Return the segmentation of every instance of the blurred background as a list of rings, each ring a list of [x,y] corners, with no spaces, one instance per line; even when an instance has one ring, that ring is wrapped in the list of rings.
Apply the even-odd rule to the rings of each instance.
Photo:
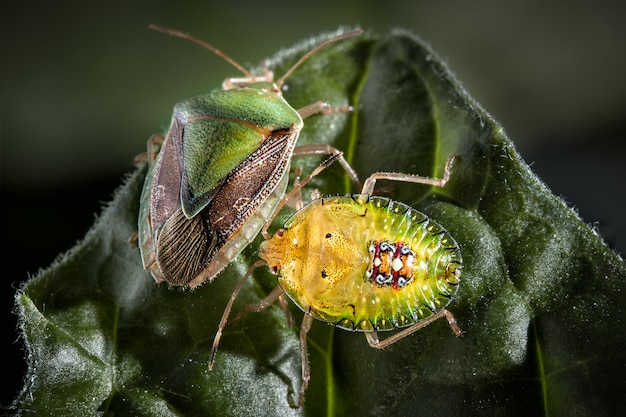
[[[15,2],[2,13],[2,105],[0,147],[2,266],[0,315],[4,332],[2,350],[10,371],[0,398],[0,404],[8,406],[21,386],[24,354],[13,309],[14,289],[80,240],[126,174],[133,170],[132,159],[144,150],[149,135],[167,129],[175,102],[217,88],[225,77],[238,75],[227,63],[195,45],[148,30],[148,23],[156,23],[189,32],[225,51],[244,66],[255,65],[278,50],[310,36],[346,25],[381,33],[395,27],[408,28],[428,42],[448,64],[473,97],[502,124],[523,157],[556,194],[561,196],[621,254],[626,254],[626,222],[624,218],[625,156],[626,60],[626,2],[611,1],[538,1],[512,2],[492,1],[312,1],[203,1],[67,2]]]

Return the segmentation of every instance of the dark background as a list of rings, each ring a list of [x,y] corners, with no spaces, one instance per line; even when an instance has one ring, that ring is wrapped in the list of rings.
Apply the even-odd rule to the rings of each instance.
[[[561,196],[620,253],[626,254],[626,223],[624,219],[626,98],[626,25],[626,3],[607,1],[528,1],[514,5],[496,1],[326,1],[302,2],[278,0],[263,2],[170,1],[110,2],[18,2],[3,10],[1,21],[2,38],[1,223],[2,234],[0,315],[3,332],[3,362],[8,363],[0,403],[8,406],[21,386],[24,353],[13,309],[14,290],[82,238],[101,208],[131,169],[133,157],[144,150],[147,137],[168,127],[173,105],[179,100],[211,90],[237,71],[215,56],[193,44],[150,31],[146,25],[156,23],[190,32],[218,47],[245,66],[256,65],[265,57],[306,37],[347,25],[381,33],[393,27],[409,28],[428,42],[445,59],[472,96],[500,121],[524,158],[556,194]]]

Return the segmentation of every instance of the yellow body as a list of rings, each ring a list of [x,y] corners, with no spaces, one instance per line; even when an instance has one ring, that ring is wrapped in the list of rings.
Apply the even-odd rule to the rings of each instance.
[[[294,215],[277,234],[261,245],[261,256],[273,270],[279,273],[279,283],[292,300],[304,311],[321,320],[351,330],[384,330],[407,326],[444,308],[449,302],[458,285],[462,260],[457,244],[443,228],[423,214],[403,204],[381,197],[355,195],[344,197],[332,197],[315,200]],[[371,275],[373,270],[405,275],[409,280],[404,284],[378,284]],[[411,255],[396,258],[390,251],[375,257],[375,248],[382,243],[390,245],[395,249],[407,245]]]

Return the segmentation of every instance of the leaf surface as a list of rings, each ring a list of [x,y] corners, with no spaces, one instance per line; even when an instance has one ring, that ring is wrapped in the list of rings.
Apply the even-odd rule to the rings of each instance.
[[[284,98],[297,109],[318,100],[355,107],[354,113],[308,117],[298,144],[329,143],[341,149],[362,178],[377,170],[397,171],[441,178],[447,158],[457,155],[451,179],[444,189],[408,184],[379,182],[377,190],[419,209],[441,223],[460,244],[464,261],[461,286],[449,308],[467,334],[456,339],[443,319],[379,352],[370,348],[362,334],[339,330],[317,321],[308,336],[312,378],[303,410],[290,408],[287,399],[300,387],[299,324],[302,314],[293,307],[294,325],[289,328],[278,305],[249,316],[225,331],[213,371],[207,369],[210,348],[221,314],[235,285],[255,259],[260,238],[214,281],[190,293],[157,285],[142,268],[139,251],[127,242],[135,231],[145,167],[132,173],[83,240],[51,268],[26,283],[16,294],[29,367],[24,389],[12,406],[26,415],[138,415],[142,416],[241,415],[503,415],[614,415],[618,409],[614,389],[626,378],[624,263],[572,210],[550,192],[522,160],[500,125],[466,93],[441,60],[416,37],[400,30],[381,36],[363,36],[342,41],[319,52],[288,79]],[[259,268],[244,289],[233,310],[263,298],[277,284],[274,276]],[[316,178],[304,195],[315,187],[325,194],[354,192],[339,167],[332,167]],[[269,63],[276,74],[281,74],[324,35],[277,54]],[[297,157],[292,164],[309,173],[321,159]],[[287,209],[277,219],[275,227],[289,214]]]

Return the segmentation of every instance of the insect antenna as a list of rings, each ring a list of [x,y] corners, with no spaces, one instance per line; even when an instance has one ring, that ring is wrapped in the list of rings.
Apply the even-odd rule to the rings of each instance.
[[[197,44],[213,52],[219,56],[232,65],[240,71],[247,77],[254,78],[254,77],[250,72],[227,55],[220,50],[205,42],[187,33],[154,24],[150,24],[149,28],[153,30],[188,40]]]
[[[356,36],[361,34],[365,31],[361,30],[358,30],[339,35],[322,43],[304,55],[275,83],[278,88],[280,88],[284,82],[293,72],[296,69],[305,61],[311,56],[318,52],[321,49],[334,42],[350,37]]]

